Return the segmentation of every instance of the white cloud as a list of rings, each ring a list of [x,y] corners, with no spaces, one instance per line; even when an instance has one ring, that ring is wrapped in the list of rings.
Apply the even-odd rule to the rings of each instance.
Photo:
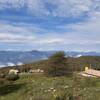
[[[25,6],[24,5],[25,0],[0,0],[0,7],[1,11],[2,9],[15,8],[17,9],[23,7],[21,6]]]
[[[67,31],[68,28],[69,30],[70,28],[71,32],[66,32],[66,35],[65,33],[64,36],[66,40],[66,42],[70,43],[69,44],[73,43],[74,44],[80,44],[86,46],[87,45],[91,45],[91,46],[95,44],[95,46],[98,45],[100,45],[100,13],[96,13],[95,15],[91,17],[92,18],[84,22],[76,23],[77,24],[73,23],[75,24],[65,25],[63,27],[63,25],[59,27],[61,30],[66,30]],[[70,40],[69,42],[67,41]]]
[[[91,18],[83,22],[75,23],[68,25],[62,25],[57,27],[60,28],[62,30],[66,30],[66,32],[69,28],[71,31],[72,32],[68,33],[67,34],[72,37],[69,38],[75,37],[76,38],[75,43],[76,41],[82,44],[89,45],[87,44],[92,44],[90,45],[97,43],[95,44],[100,44],[100,12],[95,12],[91,17]]]
[[[27,44],[32,46],[37,49],[37,48],[54,49],[57,47],[57,49],[59,48],[64,49],[68,47],[74,48],[75,44],[79,49],[83,46],[87,48],[89,45],[92,51],[92,46],[95,45],[95,46],[100,45],[100,1],[98,0],[0,0],[0,10],[10,9],[17,10],[21,10],[21,8],[26,7],[25,12],[27,12],[34,16],[47,16],[56,17],[54,16],[61,17],[78,17],[87,14],[88,17],[89,18],[82,22],[64,25],[58,26],[60,27],[54,26],[58,28],[59,34],[54,30],[50,33],[48,29],[44,29],[40,27],[38,27],[33,24],[22,23],[14,24],[5,22],[0,22],[0,43],[15,43],[20,44],[20,43],[25,45]],[[61,33],[60,34],[61,30],[63,30],[66,32]],[[49,6],[53,7],[51,11]],[[72,32],[68,32],[67,30],[68,29]],[[36,34],[39,33],[43,33],[43,35],[41,34]],[[73,44],[74,44],[73,47],[71,47],[72,45]]]
[[[54,16],[67,17],[73,16],[74,17],[82,15],[85,11],[86,12],[90,11],[90,6],[91,8],[92,4],[91,0],[83,0],[85,1],[80,0],[52,0],[52,2],[53,3],[57,6],[57,9],[54,10],[53,13]],[[53,1],[55,1],[54,3]]]
[[[54,43],[58,44],[56,43],[62,43],[63,42],[63,38],[58,37],[56,38],[52,36],[50,38],[47,34],[45,37],[41,37],[36,40],[35,43],[40,44],[49,44],[47,45],[52,44],[56,44]]]
[[[27,34],[33,33],[33,34],[37,33],[41,31],[44,31],[42,28],[38,27],[33,24],[23,23],[16,23],[10,22],[12,23],[6,22],[4,22],[0,21],[0,32],[3,33],[1,32],[6,33],[4,32],[9,33],[24,34],[22,33],[26,34],[29,33]]]
[[[37,32],[45,31],[47,31],[38,27],[34,27],[34,26],[30,24],[26,24],[22,23],[16,24],[15,25],[7,23],[1,23],[0,26],[0,43],[7,43],[20,44],[18,45],[22,44],[27,46],[27,45],[35,48],[36,49],[43,48],[47,47],[47,49],[51,49],[55,48],[59,46],[60,48],[64,47],[67,48],[69,44],[71,46],[73,43],[73,46],[76,45],[86,46],[91,45],[99,45],[100,43],[100,31],[99,27],[100,23],[98,15],[97,14],[96,19],[91,19],[87,22],[82,22],[78,24],[73,24],[64,26],[60,26],[59,29],[66,30],[69,28],[74,31],[70,32],[66,32],[59,34],[56,32],[55,31],[50,33],[51,32],[48,32],[42,35],[43,34],[37,34]]]
[[[35,37],[29,35],[29,36],[20,35],[18,34],[19,35],[15,34],[5,33],[0,33],[0,42],[5,43],[5,42],[10,43],[32,43],[30,42],[34,41]]]
[[[27,0],[26,3],[27,6],[30,13],[32,13],[34,15],[38,16],[41,15],[39,16],[45,15],[49,15],[49,12],[45,7],[43,0]]]
[[[11,62],[7,63],[7,66],[15,66],[15,64]]]
[[[83,15],[85,13],[90,14],[88,13],[95,12],[96,10],[100,11],[100,1],[98,0],[0,0],[0,9],[6,9],[11,8],[11,9],[13,8],[17,10],[22,8],[25,7],[26,7],[26,12],[28,12],[34,15],[35,16],[44,16],[42,15],[49,16],[47,15],[51,16],[66,17],[72,16],[73,17],[77,17]],[[49,6],[52,6],[52,12],[51,10]]]
[[[19,23],[17,24],[16,22],[16,24],[4,22],[0,22],[0,43],[29,43],[35,40],[36,36],[35,35],[38,31],[43,30],[38,27],[36,27],[30,24]]]
[[[45,34],[46,35],[39,34],[42,32],[46,32],[46,29],[44,29],[37,27],[32,24],[19,23],[17,24],[18,23],[14,24],[5,22],[1,22],[0,25],[1,29],[0,27],[0,43],[15,43],[19,44],[21,43],[26,44],[24,43],[31,44],[35,44],[33,45],[42,44],[48,44],[59,43],[63,40],[59,38],[61,37],[57,37],[56,39],[57,34],[55,35],[50,35],[53,33]],[[39,31],[40,33],[38,34]]]

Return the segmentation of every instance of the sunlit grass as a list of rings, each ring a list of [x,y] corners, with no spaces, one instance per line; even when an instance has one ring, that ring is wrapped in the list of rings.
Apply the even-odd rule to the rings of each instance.
[[[0,89],[0,100],[72,100],[70,99],[74,100],[74,98],[79,98],[79,100],[100,100],[100,79],[94,78],[86,78],[75,76],[76,75],[69,77],[47,77],[43,75],[40,75],[29,74],[25,75],[21,75],[19,80],[18,80],[9,86],[1,86]]]

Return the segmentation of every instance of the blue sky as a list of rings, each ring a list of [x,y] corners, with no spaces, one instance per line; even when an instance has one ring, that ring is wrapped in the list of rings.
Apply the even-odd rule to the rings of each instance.
[[[23,51],[30,50],[41,50],[45,51],[50,50],[55,50],[76,51],[95,51],[100,52],[100,0],[0,0],[0,50],[19,50]]]

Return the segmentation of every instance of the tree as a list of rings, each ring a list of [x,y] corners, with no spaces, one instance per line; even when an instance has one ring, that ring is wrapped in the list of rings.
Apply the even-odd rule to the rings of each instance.
[[[65,53],[63,52],[58,52],[56,53],[50,57],[47,64],[46,73],[47,74],[51,76],[62,76],[67,74],[68,73],[68,69],[67,58],[65,57]]]

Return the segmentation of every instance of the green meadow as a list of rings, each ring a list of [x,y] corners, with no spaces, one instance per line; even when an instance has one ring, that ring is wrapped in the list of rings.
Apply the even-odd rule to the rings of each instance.
[[[85,78],[76,74],[73,75],[69,77],[65,76],[59,77],[47,77],[43,75],[39,74],[38,75],[34,74],[23,74],[25,75],[20,75],[20,77],[17,81],[9,83],[8,85],[8,83],[4,85],[0,86],[0,100],[100,100],[100,79],[98,78]]]
[[[100,78],[92,77],[84,77],[77,73],[83,72],[78,70],[80,69],[81,71],[81,67],[70,67],[72,66],[68,65],[73,63],[68,63],[68,58],[66,58],[63,52],[58,52],[49,58],[47,61],[39,62],[32,64],[33,66],[30,68],[31,65],[29,65],[20,66],[20,72],[18,75],[13,72],[14,73],[5,74],[1,74],[0,87],[0,100],[100,100]],[[42,73],[39,72],[35,73],[31,73],[29,72],[30,70],[31,69],[35,69],[36,68],[44,69],[44,72]],[[7,69],[3,68],[5,69],[0,71],[2,71],[2,73],[7,72]],[[70,61],[73,62],[73,60]],[[76,64],[72,65],[74,66]],[[10,70],[10,67],[9,68]]]

